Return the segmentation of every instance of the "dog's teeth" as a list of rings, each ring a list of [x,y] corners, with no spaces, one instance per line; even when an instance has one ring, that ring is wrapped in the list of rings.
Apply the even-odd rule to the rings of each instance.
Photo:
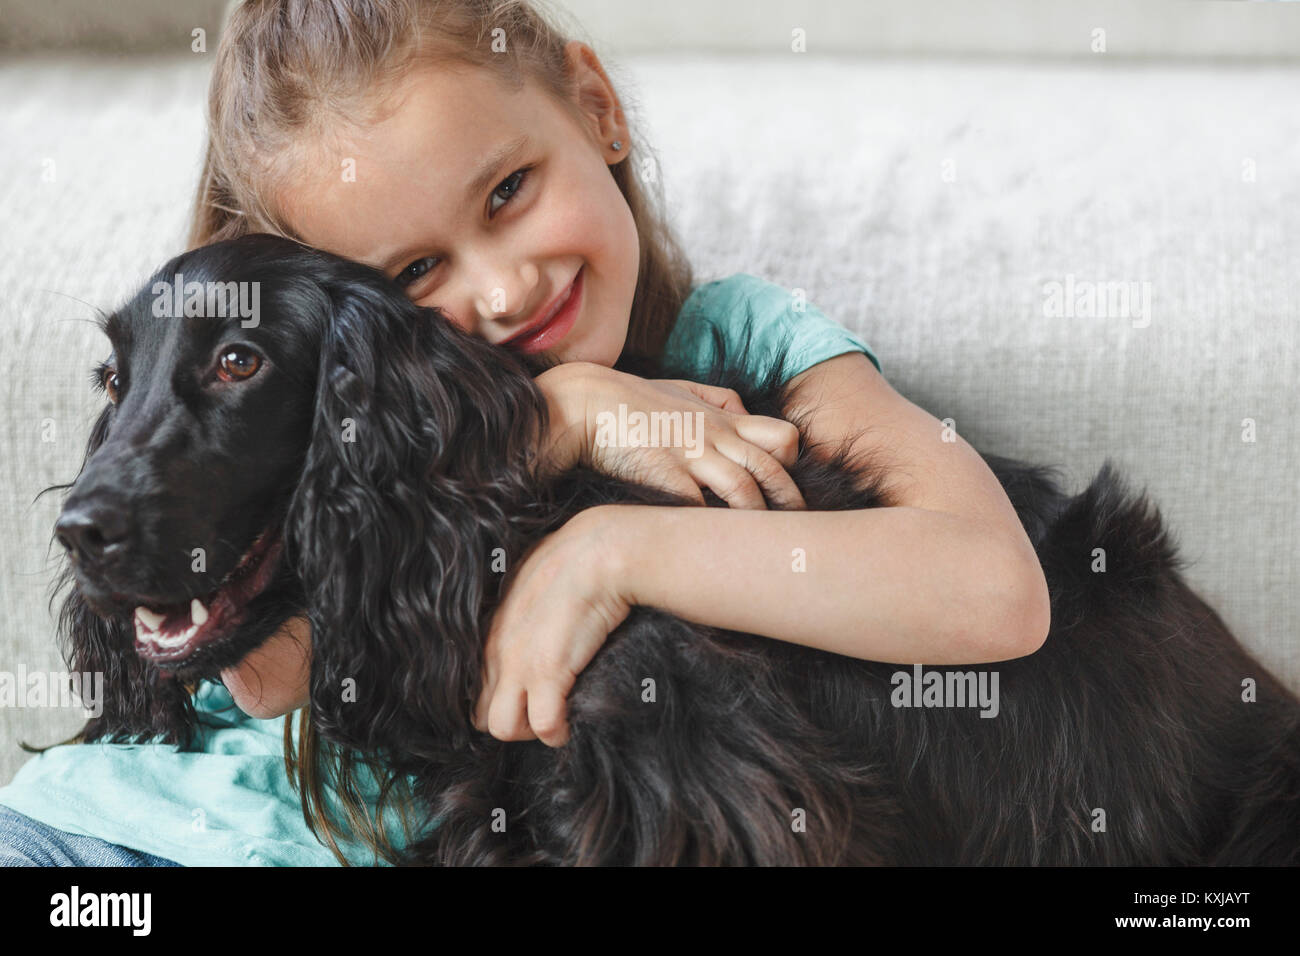
[[[190,606],[192,622],[195,626],[200,626],[206,622],[209,615],[207,610],[201,601],[197,598],[193,598]]]
[[[194,636],[198,629],[198,625],[192,625],[181,633],[165,640],[163,647],[174,647],[181,646]]]
[[[150,641],[159,647],[164,649],[168,649],[181,646],[194,636],[198,629],[198,625],[192,625],[184,631],[179,634],[172,636],[165,636],[157,634],[150,635]]]
[[[156,632],[164,619],[164,615],[156,613],[143,606],[139,606],[135,610],[136,617],[145,624],[148,629]]]

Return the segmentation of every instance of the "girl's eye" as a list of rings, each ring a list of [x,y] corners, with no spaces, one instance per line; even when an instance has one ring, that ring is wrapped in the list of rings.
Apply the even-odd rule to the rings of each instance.
[[[221,355],[218,362],[218,377],[226,382],[240,381],[250,378],[261,368],[261,357],[247,348],[233,347],[225,350]]]
[[[523,186],[533,167],[529,166],[517,170],[504,180],[492,194],[492,198],[502,200],[500,204],[490,204],[490,215],[494,214],[515,196]],[[440,261],[437,257],[424,257],[411,263],[395,276],[394,281],[403,288],[413,285],[435,268]]]
[[[532,167],[524,167],[514,172],[502,182],[492,194],[493,198],[501,197],[504,201],[502,206],[509,202],[521,188]],[[501,206],[492,206],[490,211],[493,215]],[[501,195],[505,190],[505,196]]]
[[[434,268],[438,260],[434,257],[425,257],[413,262],[394,278],[400,286],[405,287],[417,281]]]

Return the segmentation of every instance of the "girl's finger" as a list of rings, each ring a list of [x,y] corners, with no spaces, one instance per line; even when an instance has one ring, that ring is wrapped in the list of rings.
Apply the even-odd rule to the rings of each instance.
[[[490,709],[488,720],[488,731],[494,738],[504,741],[518,741],[535,739],[527,720],[527,694],[524,688],[519,686],[503,687],[495,693]]]
[[[495,655],[491,652],[498,641],[498,630],[500,619],[500,609],[494,617],[485,644],[485,651],[481,671],[481,686],[471,721],[476,730],[486,733],[488,729],[489,714],[499,676],[499,669],[496,665]]]
[[[792,467],[797,459],[800,435],[797,427],[791,423],[782,419],[763,416],[750,416],[730,421],[737,434],[748,442],[766,451],[786,468]]]
[[[495,686],[495,679],[488,677],[485,670],[482,687],[478,696],[471,722],[475,729],[484,733],[488,732],[488,717]]]
[[[566,718],[566,707],[565,696],[554,683],[545,683],[531,689],[528,694],[528,722],[532,732],[537,738],[550,747],[558,747],[567,742],[569,735]]]
[[[711,386],[687,380],[666,380],[687,390],[701,400],[722,410],[741,415],[749,415],[739,396],[734,390],[715,386]]]
[[[668,454],[661,454],[658,458],[662,466],[649,473],[642,473],[638,480],[649,483],[673,494],[679,495],[700,506],[705,506],[706,502],[699,485],[689,472],[683,468],[675,456]]]
[[[779,461],[762,449],[741,439],[719,442],[716,446],[719,452],[738,464],[751,474],[761,489],[769,506],[786,510],[806,510],[806,503],[797,485]]]
[[[766,510],[767,506],[762,493],[752,474],[744,467],[719,451],[714,450],[695,461],[691,468],[692,474],[732,508],[752,510]]]

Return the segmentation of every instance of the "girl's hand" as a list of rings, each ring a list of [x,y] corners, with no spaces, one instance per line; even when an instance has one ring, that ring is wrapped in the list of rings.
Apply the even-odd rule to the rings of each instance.
[[[805,509],[804,499],[786,470],[797,458],[799,436],[796,426],[784,420],[748,414],[735,391],[682,380],[645,379],[588,362],[569,362],[547,370],[535,379],[547,398],[552,417],[545,455],[552,468],[562,471],[580,464],[619,478],[646,483],[704,503],[701,487],[708,487],[732,508],[763,509],[769,506]],[[628,421],[635,412],[644,413],[648,422],[657,421],[656,413],[680,413],[680,424],[671,435],[658,435],[658,442],[676,441],[677,447],[653,447],[656,437],[653,427],[646,431],[650,446],[620,443],[622,435],[609,442],[610,422]]]
[[[620,585],[623,566],[610,510],[618,506],[602,506],[582,512],[528,550],[507,583],[505,597],[495,613],[484,648],[483,686],[473,717],[474,727],[506,742],[537,738],[556,748],[567,742],[566,698],[582,670],[588,665],[608,636],[629,614],[630,606]]]

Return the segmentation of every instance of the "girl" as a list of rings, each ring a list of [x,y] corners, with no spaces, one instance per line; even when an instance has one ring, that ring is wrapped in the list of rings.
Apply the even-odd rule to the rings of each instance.
[[[789,292],[744,274],[695,287],[689,267],[632,168],[642,147],[599,60],[588,45],[567,39],[524,0],[250,0],[234,11],[217,54],[210,96],[210,136],[190,239],[192,246],[256,231],[276,232],[376,266],[422,305],[435,306],[467,331],[550,364],[536,379],[553,411],[542,464],[557,471],[579,463],[663,485],[701,500],[704,486],[726,499],[731,508],[609,506],[582,513],[537,546],[517,569],[486,638],[484,683],[475,725],[499,739],[566,742],[565,699],[574,681],[634,604],[659,606],[691,620],[868,659],[937,665],[999,661],[1032,653],[1048,633],[1048,596],[1041,566],[1001,486],[972,447],[889,388],[869,347],[814,309],[796,309]],[[810,513],[783,467],[793,461],[799,437],[792,424],[746,414],[735,393],[680,380],[646,380],[614,368],[655,356],[695,370],[708,366],[710,323],[733,337],[745,318],[754,320],[759,367],[788,349],[798,412],[809,412],[808,439],[830,448],[852,435],[855,454],[891,464],[887,480],[902,506],[845,513]],[[300,619],[222,678],[244,713],[268,720],[307,704],[311,635]],[[631,411],[703,413],[702,454],[679,448],[611,448],[595,441],[597,416],[622,406]],[[321,808],[332,796],[318,778],[304,781],[306,806],[330,842],[345,835]],[[366,844],[389,856],[383,828],[365,824],[367,807],[344,785],[344,806]],[[790,569],[795,548],[807,557],[805,573]],[[137,836],[135,848],[166,855]]]

